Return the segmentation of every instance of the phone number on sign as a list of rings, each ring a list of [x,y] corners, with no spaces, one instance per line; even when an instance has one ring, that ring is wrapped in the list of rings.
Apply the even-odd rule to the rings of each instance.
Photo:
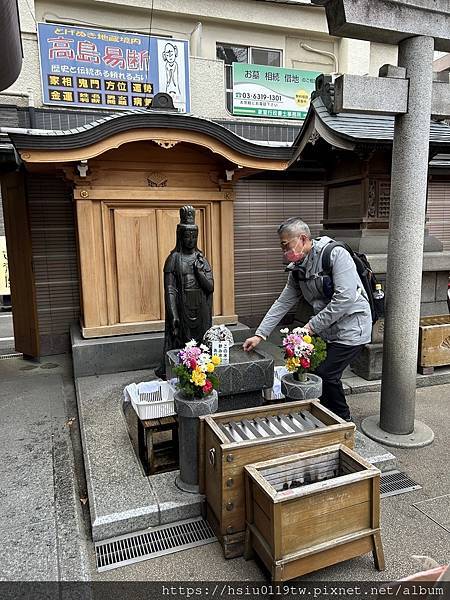
[[[281,95],[261,93],[252,93],[254,94],[243,92],[235,92],[235,99],[245,99],[262,100],[279,101],[283,100]]]

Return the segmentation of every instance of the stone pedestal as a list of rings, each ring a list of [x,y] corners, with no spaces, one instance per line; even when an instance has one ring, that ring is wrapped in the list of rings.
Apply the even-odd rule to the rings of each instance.
[[[219,380],[218,391],[219,398],[233,396],[239,394],[248,394],[254,392],[260,392],[266,388],[272,389],[274,378],[274,360],[271,355],[259,349],[255,349],[250,352],[245,352],[242,348],[242,344],[235,344],[230,349],[229,364],[222,364],[216,367],[215,374]],[[166,356],[166,369],[168,379],[174,376],[173,369],[178,363],[178,354],[179,350],[170,350]]]
[[[302,382],[295,380],[293,374],[290,373],[281,377],[281,391],[287,400],[310,400],[319,398],[322,393],[322,379],[318,376],[314,374],[308,373],[306,381]]]
[[[216,412],[218,407],[218,397],[217,393],[214,389],[213,392],[206,397],[201,399],[190,399],[181,392],[176,392],[174,400],[175,410],[178,415],[179,429],[179,460],[180,472],[175,481],[178,488],[186,492],[195,493],[199,493],[198,478],[198,447],[199,425],[199,417]]]
[[[369,381],[381,379],[382,373],[383,347],[383,343],[372,343],[366,345],[362,350],[354,362],[351,363],[350,367],[355,374]]]

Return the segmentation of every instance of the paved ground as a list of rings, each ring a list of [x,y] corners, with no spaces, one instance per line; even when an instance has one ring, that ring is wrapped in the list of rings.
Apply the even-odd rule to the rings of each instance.
[[[224,561],[218,542],[213,544],[100,574],[95,569],[93,546],[89,536],[89,525],[77,422],[77,414],[69,356],[57,356],[43,360],[40,365],[17,359],[0,360],[1,395],[0,400],[0,494],[2,543],[0,547],[0,581],[20,580],[173,581],[187,580],[196,581],[232,580],[237,581],[265,581],[266,573],[259,563],[240,559]],[[433,428],[436,438],[432,446],[418,450],[394,450],[401,468],[423,486],[422,490],[382,500],[382,526],[387,568],[382,574],[374,570],[372,559],[369,555],[318,572],[307,577],[311,581],[391,580],[414,573],[419,568],[412,555],[429,555],[442,564],[450,559],[450,471],[448,467],[448,416],[450,384],[419,389],[417,393],[417,416]],[[351,394],[349,401],[356,422],[378,411],[379,393]]]
[[[80,580],[87,579],[85,529],[81,515],[80,493],[76,486],[73,446],[70,434],[69,415],[76,415],[76,407],[71,376],[69,356],[61,356],[36,364],[16,358],[0,360],[1,397],[0,402],[0,479],[2,483],[0,490],[0,529],[2,533],[2,543],[0,547],[0,579],[5,580]]]

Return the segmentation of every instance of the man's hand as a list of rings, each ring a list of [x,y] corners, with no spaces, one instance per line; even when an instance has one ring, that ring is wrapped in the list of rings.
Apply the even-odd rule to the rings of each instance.
[[[303,328],[304,329],[309,333],[307,334],[313,335],[314,333],[314,332],[309,322],[305,324]]]
[[[244,341],[243,347],[244,351],[248,352],[252,350],[261,342],[262,338],[256,335],[254,336],[249,338]]]

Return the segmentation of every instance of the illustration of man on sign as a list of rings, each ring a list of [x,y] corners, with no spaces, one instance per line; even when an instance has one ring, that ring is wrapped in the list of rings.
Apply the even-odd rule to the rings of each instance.
[[[180,94],[179,79],[179,66],[177,61],[178,55],[178,49],[176,45],[168,42],[165,46],[162,56],[165,62],[166,84],[165,92],[172,95],[174,98]]]

